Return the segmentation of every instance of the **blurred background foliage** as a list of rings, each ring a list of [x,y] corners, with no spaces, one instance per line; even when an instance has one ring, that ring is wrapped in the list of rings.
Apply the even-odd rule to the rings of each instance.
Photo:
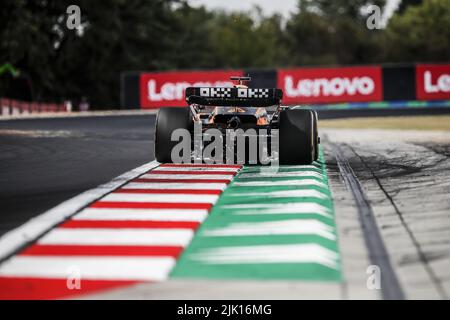
[[[368,5],[375,4],[383,8],[386,0],[298,0],[298,11],[285,20],[279,15],[266,16],[258,6],[250,12],[237,12],[209,11],[202,7],[191,7],[186,0],[69,0],[2,0],[0,12],[0,65],[10,63],[32,84],[34,100],[52,101],[85,97],[97,108],[113,108],[119,105],[120,73],[124,71],[138,71],[225,68],[268,68],[313,65],[344,65],[401,62],[433,62],[448,61],[450,54],[450,0],[403,0],[398,9],[381,30],[369,30],[366,25]],[[82,30],[68,30],[66,26],[66,8],[73,3],[81,7]],[[0,97],[5,95],[9,74],[1,75]]]

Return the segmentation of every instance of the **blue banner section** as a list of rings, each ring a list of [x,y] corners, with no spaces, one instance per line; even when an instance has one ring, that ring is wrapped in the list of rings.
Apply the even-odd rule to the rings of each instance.
[[[311,105],[312,108],[316,110],[350,110],[373,109],[403,109],[426,108],[450,108],[450,100],[439,100],[435,101],[389,101],[379,102],[349,103],[329,104]]]

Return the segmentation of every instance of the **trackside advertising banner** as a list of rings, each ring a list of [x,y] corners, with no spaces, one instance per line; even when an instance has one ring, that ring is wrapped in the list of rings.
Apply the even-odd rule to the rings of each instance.
[[[179,72],[149,73],[142,73],[140,76],[140,100],[141,108],[147,109],[172,106],[186,106],[185,95],[185,89],[190,86],[217,87],[225,87],[232,86],[233,82],[229,80],[231,76],[242,76],[244,71],[238,70],[232,71],[201,71]]]
[[[418,100],[450,100],[450,64],[418,64],[416,67],[416,92]]]
[[[377,66],[370,66],[366,67],[347,67],[325,68],[308,68],[286,69],[278,71],[278,87],[282,89],[284,93],[283,104],[316,103],[349,102],[376,101],[381,101],[383,88],[382,83],[382,74],[381,67]]]

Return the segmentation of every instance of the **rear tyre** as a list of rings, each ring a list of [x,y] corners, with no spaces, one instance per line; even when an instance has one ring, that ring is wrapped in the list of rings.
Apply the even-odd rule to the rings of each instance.
[[[315,158],[315,149],[316,144],[314,142],[314,116],[311,110],[295,109],[281,111],[279,119],[279,161],[281,165],[311,164]]]
[[[192,125],[192,117],[190,113],[190,109],[186,107],[172,107],[168,108],[161,108],[158,112],[156,120],[155,139],[155,157],[158,162],[163,163],[172,163],[171,154],[172,150],[175,145],[178,144],[178,141],[171,141],[171,136],[173,131],[182,128],[191,131]]]
[[[318,143],[319,145],[318,126],[318,116],[316,111],[311,111],[311,112],[313,115],[313,130],[314,148],[314,161],[318,161],[319,149]]]

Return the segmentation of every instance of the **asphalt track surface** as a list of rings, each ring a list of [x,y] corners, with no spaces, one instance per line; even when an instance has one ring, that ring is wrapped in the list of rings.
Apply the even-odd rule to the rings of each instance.
[[[153,159],[153,136],[155,116],[126,116],[43,119],[0,121],[0,201],[1,205],[0,224],[0,235],[22,224],[31,218],[82,192],[107,182],[121,174]]]

